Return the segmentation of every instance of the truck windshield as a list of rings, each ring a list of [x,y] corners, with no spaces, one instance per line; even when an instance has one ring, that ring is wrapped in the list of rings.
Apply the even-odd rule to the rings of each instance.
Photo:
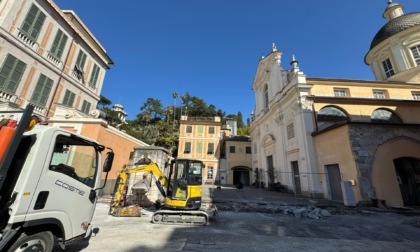
[[[86,142],[65,136],[61,135],[57,137],[54,147],[54,151],[51,160],[49,169],[53,171],[62,173],[79,181],[84,184],[93,188],[96,174],[97,172],[97,153],[94,146],[88,145]]]

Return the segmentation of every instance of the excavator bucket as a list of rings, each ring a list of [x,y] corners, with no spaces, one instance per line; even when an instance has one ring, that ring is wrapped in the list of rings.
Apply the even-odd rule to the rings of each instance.
[[[114,214],[113,212],[113,216],[118,217],[141,217],[141,212],[142,208],[139,206],[128,206],[126,207],[120,207],[116,208]]]

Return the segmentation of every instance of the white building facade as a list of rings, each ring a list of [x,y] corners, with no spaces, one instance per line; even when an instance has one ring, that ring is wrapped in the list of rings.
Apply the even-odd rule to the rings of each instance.
[[[253,174],[260,174],[259,181],[267,187],[278,182],[287,186],[288,190],[298,195],[313,197],[322,197],[322,191],[319,182],[314,149],[311,134],[315,126],[313,120],[311,104],[304,101],[311,86],[306,83],[306,76],[298,68],[297,61],[293,58],[291,64],[292,68],[288,70],[283,69],[281,62],[282,52],[277,50],[273,43],[272,52],[260,60],[252,87],[255,94],[256,107],[254,112],[250,130],[252,145],[252,164]]]

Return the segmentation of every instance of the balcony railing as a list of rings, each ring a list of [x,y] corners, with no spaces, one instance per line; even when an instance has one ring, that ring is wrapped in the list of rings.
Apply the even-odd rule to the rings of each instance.
[[[63,66],[63,62],[57,59],[54,55],[49,52],[47,52],[46,58],[53,64],[59,68],[61,68]]]
[[[0,89],[0,101],[5,102],[15,102],[15,101],[17,97],[16,95],[7,91]]]
[[[84,82],[83,78],[83,74],[80,72],[76,70],[73,70],[71,74],[72,76],[73,77],[79,81],[82,82]]]
[[[46,117],[47,113],[47,108],[45,106],[37,104],[27,100],[24,107],[25,107],[30,104],[34,106],[34,110],[33,113],[40,116],[45,117]]]
[[[38,43],[34,41],[25,33],[19,29],[18,28],[18,33],[17,35],[18,39],[22,41],[25,44],[32,49],[36,51],[39,47],[39,45]]]

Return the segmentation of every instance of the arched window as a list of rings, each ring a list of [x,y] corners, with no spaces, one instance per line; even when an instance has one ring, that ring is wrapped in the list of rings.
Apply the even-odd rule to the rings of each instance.
[[[264,89],[264,108],[266,108],[267,110],[269,102],[268,90],[268,86],[269,85],[265,84]]]
[[[332,122],[349,121],[349,119],[347,115],[344,111],[339,108],[331,106],[328,106],[323,108],[318,112],[317,117],[317,121],[320,122]]]
[[[373,112],[371,116],[371,122],[376,123],[402,123],[402,120],[393,112],[389,110],[381,108],[382,109],[377,109],[374,111]]]

